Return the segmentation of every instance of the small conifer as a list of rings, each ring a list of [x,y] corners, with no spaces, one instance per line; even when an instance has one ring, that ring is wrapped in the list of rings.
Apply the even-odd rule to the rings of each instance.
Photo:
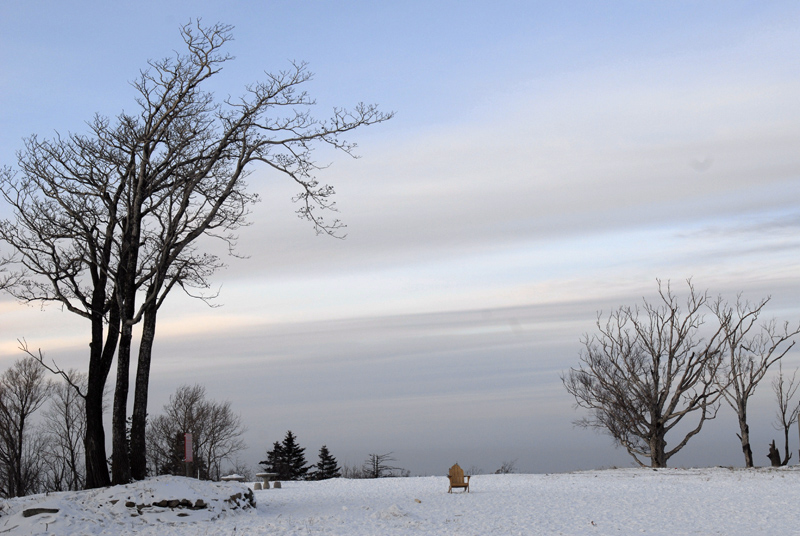
[[[315,480],[323,480],[333,478],[339,478],[341,474],[337,461],[330,453],[327,447],[324,444],[319,451],[319,462],[314,467],[315,470],[313,476]]]

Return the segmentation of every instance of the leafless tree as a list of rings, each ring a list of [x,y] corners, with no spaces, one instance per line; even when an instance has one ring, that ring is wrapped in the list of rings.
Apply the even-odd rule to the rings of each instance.
[[[87,424],[86,447],[87,487],[108,484],[100,401],[113,355],[117,351],[117,376],[112,425],[112,473],[115,484],[145,477],[145,434],[150,364],[158,310],[172,289],[179,286],[191,294],[209,287],[209,277],[224,265],[217,256],[199,251],[196,240],[202,236],[218,237],[232,249],[236,243],[236,230],[247,223],[249,206],[258,196],[247,191],[245,179],[258,163],[293,179],[299,185],[299,215],[312,223],[318,232],[335,235],[342,226],[338,219],[327,223],[316,209],[333,209],[333,187],[319,184],[313,174],[323,167],[312,158],[312,150],[321,143],[352,155],[355,146],[341,137],[355,128],[388,120],[392,115],[380,112],[376,106],[359,104],[350,111],[336,108],[329,120],[318,120],[308,112],[315,103],[301,87],[312,78],[304,63],[298,63],[246,88],[244,96],[219,102],[202,87],[232,58],[221,50],[231,38],[231,27],[220,24],[204,27],[199,22],[180,29],[187,52],[151,63],[132,84],[138,93],[135,113],[123,113],[113,120],[98,115],[89,125],[91,133],[46,141],[30,138],[19,158],[20,174],[6,168],[0,177],[0,190],[14,210],[15,218],[0,223],[0,237],[16,250],[29,277],[15,289],[16,296],[29,301],[60,301],[68,310],[90,319],[92,338],[86,402]],[[125,438],[133,324],[143,322],[136,372],[129,458]]]
[[[34,428],[30,418],[46,401],[51,388],[50,384],[44,377],[45,371],[32,359],[23,359],[17,361],[0,376],[0,492],[5,497],[19,497],[38,491],[41,473],[41,443],[33,441]]]
[[[247,448],[241,437],[246,430],[239,416],[234,413],[230,401],[220,402],[207,400],[204,386],[198,385],[183,385],[178,388],[163,408],[164,412],[152,420],[148,429],[148,436],[151,466],[156,471],[160,471],[161,467],[174,465],[176,434],[192,433],[193,457],[204,464],[207,477],[216,480],[221,476],[221,467],[223,462],[234,462],[236,454]]]
[[[349,479],[362,479],[367,478],[365,475],[363,466],[351,465],[345,463],[342,467],[342,478]]]
[[[789,447],[789,433],[793,424],[797,419],[800,412],[800,403],[794,402],[793,400],[800,386],[797,376],[798,368],[793,373],[787,385],[782,369],[782,363],[779,362],[779,373],[772,381],[772,387],[777,399],[778,405],[777,419],[773,424],[777,430],[782,431],[784,436],[784,456],[781,461],[781,465],[787,465],[792,456]]]
[[[516,465],[517,459],[514,460],[507,460],[503,461],[500,468],[495,471],[495,474],[509,474],[517,472]]]
[[[759,326],[758,319],[769,300],[769,297],[757,303],[742,302],[740,295],[733,307],[719,298],[711,307],[723,329],[725,360],[719,370],[718,383],[725,400],[736,411],[739,428],[738,436],[744,456],[746,467],[751,468],[754,464],[747,419],[748,403],[757,386],[767,373],[770,367],[777,362],[793,347],[794,343],[790,338],[800,333],[800,325],[796,328],[790,329],[787,322],[778,328],[776,321],[772,320]]]
[[[85,471],[83,449],[83,440],[86,430],[84,400],[72,385],[77,385],[85,389],[86,375],[73,370],[67,372],[70,379],[68,383],[64,381],[54,383],[49,405],[43,412],[43,439],[47,441],[47,448],[44,454],[44,460],[47,466],[47,481],[44,487],[49,491],[80,490],[85,486]]]
[[[356,128],[388,120],[392,115],[380,112],[375,105],[358,105],[351,111],[336,108],[330,120],[318,120],[309,114],[314,102],[300,87],[312,78],[303,62],[248,87],[244,96],[216,103],[212,94],[199,89],[232,58],[220,50],[232,39],[231,27],[219,24],[208,27],[188,24],[181,31],[188,53],[155,62],[134,83],[142,110],[139,117],[126,116],[123,122],[131,144],[126,153],[136,156],[137,163],[134,202],[127,211],[131,237],[131,259],[129,272],[142,274],[133,287],[145,289],[145,300],[132,320],[145,319],[137,366],[131,440],[134,457],[131,468],[134,478],[141,478],[144,465],[144,435],[150,362],[158,308],[172,288],[208,288],[208,277],[224,264],[215,256],[196,250],[195,242],[203,235],[219,238],[232,249],[236,243],[236,230],[247,223],[248,207],[258,196],[247,192],[245,180],[254,165],[260,163],[294,180],[301,190],[296,199],[301,204],[298,215],[312,222],[317,232],[335,234],[342,224],[337,220],[326,222],[315,209],[332,207],[333,187],[319,184],[313,173],[322,167],[311,158],[315,145],[323,143],[351,155],[355,146],[341,137]]]
[[[604,324],[598,314],[598,335],[584,336],[579,368],[570,369],[561,379],[569,393],[575,397],[577,407],[589,410],[590,415],[575,422],[578,426],[597,429],[607,433],[641,465],[648,458],[652,467],[665,467],[669,458],[682,449],[701,429],[705,421],[716,416],[721,391],[714,382],[721,363],[721,348],[724,336],[722,326],[707,327],[703,337],[704,317],[702,312],[708,301],[707,293],[698,293],[689,280],[689,294],[683,309],[667,283],[666,288],[658,281],[659,303],[654,304],[644,300],[642,307],[622,307],[611,313]],[[667,449],[667,437],[670,432],[684,434],[672,449]],[[687,417],[694,417],[694,422],[683,431],[675,430],[680,423],[686,426]]]
[[[408,476],[408,472],[402,468],[388,465],[388,462],[397,461],[392,456],[393,452],[382,454],[370,454],[362,467],[363,478],[382,478],[400,476]]]
[[[13,219],[0,220],[0,238],[17,252],[16,260],[23,276],[7,290],[23,302],[59,302],[65,309],[90,321],[88,381],[84,395],[87,427],[84,441],[88,488],[109,484],[103,424],[103,393],[117,344],[119,329],[119,311],[110,274],[115,257],[115,230],[118,223],[117,205],[124,190],[124,184],[113,184],[114,165],[103,158],[114,151],[104,139],[71,135],[51,142],[40,141],[35,137],[26,140],[26,149],[19,154],[20,173],[7,168],[0,171],[0,192],[15,213]],[[97,118],[90,128],[100,133],[106,123]]]

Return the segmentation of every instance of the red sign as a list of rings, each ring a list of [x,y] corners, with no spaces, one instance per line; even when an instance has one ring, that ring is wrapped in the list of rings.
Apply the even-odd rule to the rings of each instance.
[[[185,433],[184,436],[185,451],[184,456],[184,462],[193,462],[192,447],[192,433]]]

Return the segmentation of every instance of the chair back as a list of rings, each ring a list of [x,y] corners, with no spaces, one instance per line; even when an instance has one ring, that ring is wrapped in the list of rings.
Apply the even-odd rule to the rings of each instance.
[[[456,463],[450,468],[449,473],[449,477],[451,484],[464,484],[464,473],[461,467]]]

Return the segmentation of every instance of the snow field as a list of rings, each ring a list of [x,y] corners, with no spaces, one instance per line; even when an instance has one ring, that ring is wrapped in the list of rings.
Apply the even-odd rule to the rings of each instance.
[[[0,535],[87,535],[126,534],[170,536],[220,535],[320,535],[343,536],[402,535],[620,535],[637,534],[660,535],[782,535],[800,534],[800,518],[796,515],[800,499],[800,466],[775,469],[619,469],[548,475],[478,475],[471,478],[470,493],[447,493],[448,483],[444,476],[363,480],[338,479],[316,482],[283,482],[283,488],[255,491],[257,509],[227,508],[223,500],[236,490],[237,484],[206,483],[177,477],[161,477],[126,486],[91,491],[34,496],[7,501],[0,522]],[[210,508],[199,510],[156,508],[133,517],[122,501],[110,506],[109,499],[126,497],[144,493],[151,502],[179,495],[191,500],[206,498]],[[33,507],[59,508],[59,512],[22,518],[22,510]]]

